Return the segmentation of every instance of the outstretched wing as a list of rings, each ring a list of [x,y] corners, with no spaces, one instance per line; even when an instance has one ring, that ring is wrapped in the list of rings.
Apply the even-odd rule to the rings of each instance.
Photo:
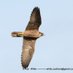
[[[36,39],[35,38],[25,37],[27,38],[23,38],[23,44],[22,57],[22,64],[23,68],[27,68],[32,58],[34,52],[34,48]],[[35,7],[33,11],[32,12],[29,23],[28,24],[26,28],[26,30],[32,31],[31,30],[33,31],[36,30],[38,31],[39,27],[41,24],[41,20],[40,11],[38,7]]]
[[[26,30],[34,30],[34,29],[38,30],[40,25],[41,25],[41,18],[40,11],[38,7],[35,7],[32,12],[29,23],[28,24],[26,28]]]
[[[22,58],[21,59],[23,68],[25,68],[25,70],[28,66],[32,58],[34,51],[35,46],[35,42],[36,40],[35,39],[31,39],[30,37],[30,39],[26,38],[27,39],[23,40],[23,45],[22,54]]]

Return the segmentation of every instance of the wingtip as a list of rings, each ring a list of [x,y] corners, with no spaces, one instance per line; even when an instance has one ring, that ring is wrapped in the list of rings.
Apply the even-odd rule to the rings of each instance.
[[[35,11],[40,11],[40,8],[38,7],[36,7],[32,10]]]
[[[28,67],[28,65],[22,65],[23,70],[24,69],[27,69]]]
[[[32,12],[30,19],[30,22],[33,23],[37,23],[41,24],[41,18],[40,11],[39,7],[35,7]]]

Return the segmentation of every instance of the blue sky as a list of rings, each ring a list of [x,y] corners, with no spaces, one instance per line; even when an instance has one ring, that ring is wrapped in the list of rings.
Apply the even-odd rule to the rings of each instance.
[[[0,33],[0,44],[1,42],[0,49],[0,73],[25,73],[23,72],[30,73],[36,73],[40,72],[45,73],[49,72],[50,73],[63,73],[63,71],[43,71],[45,70],[40,71],[36,70],[37,71],[30,71],[32,70],[26,71],[22,70],[21,64],[21,60],[22,44],[23,39],[21,38],[15,38],[11,37],[11,32],[16,31],[24,31],[28,23],[30,16],[31,12],[35,6],[38,6],[40,8],[42,20],[42,24],[40,28],[40,32],[41,30],[44,34],[44,36],[38,39],[36,43],[35,49],[35,53],[34,54],[31,62],[29,66],[29,68],[35,67],[44,67],[42,68],[51,67],[72,67],[73,69],[73,0],[0,0]],[[72,73],[73,71],[64,71],[64,73]]]

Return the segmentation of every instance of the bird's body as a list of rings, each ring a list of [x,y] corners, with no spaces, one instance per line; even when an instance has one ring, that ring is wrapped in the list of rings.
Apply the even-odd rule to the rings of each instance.
[[[23,37],[23,47],[22,52],[21,61],[23,68],[27,68],[32,58],[35,48],[35,43],[37,39],[43,35],[43,33],[39,32],[39,27],[41,24],[41,20],[40,11],[38,7],[35,7],[32,12],[29,23],[28,24],[24,32],[14,32],[13,31],[12,36],[17,37]]]

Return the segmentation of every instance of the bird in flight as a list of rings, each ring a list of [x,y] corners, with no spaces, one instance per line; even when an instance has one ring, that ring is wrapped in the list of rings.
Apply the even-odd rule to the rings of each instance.
[[[32,12],[30,18],[30,19],[26,28],[24,32],[13,32],[10,34],[14,37],[23,37],[23,44],[22,49],[21,62],[23,68],[26,69],[29,65],[33,55],[35,48],[35,43],[38,38],[44,35],[43,34],[42,32],[39,32],[39,27],[41,24],[41,20],[40,9],[37,7],[35,7]]]

